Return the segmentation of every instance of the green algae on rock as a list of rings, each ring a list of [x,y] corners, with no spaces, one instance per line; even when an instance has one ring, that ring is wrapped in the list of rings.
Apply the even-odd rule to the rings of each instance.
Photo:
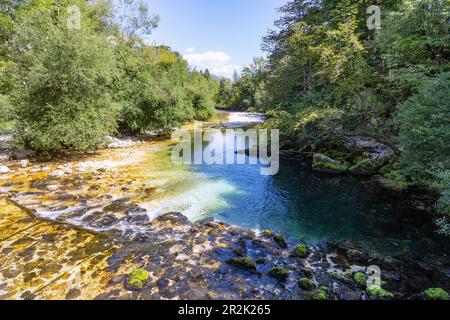
[[[362,272],[358,272],[353,275],[353,279],[358,285],[362,286],[366,285],[367,280],[367,276]]]
[[[314,277],[314,273],[311,269],[307,268],[302,268],[300,271],[301,274],[307,278],[312,279]]]
[[[269,276],[270,276],[276,279],[281,282],[283,282],[287,280],[289,274],[287,269],[286,269],[282,267],[273,267],[269,272]]]
[[[322,154],[315,154],[313,158],[313,162],[312,166],[315,171],[327,173],[345,173],[349,170],[349,165],[346,163],[340,162],[342,161],[335,160]]]
[[[313,281],[307,278],[303,278],[298,281],[299,285],[303,290],[310,291],[312,290],[316,287]]]
[[[389,292],[384,289],[380,288],[368,288],[366,292],[370,297],[378,299],[389,299],[393,298],[393,294]]]
[[[133,269],[129,276],[127,284],[132,288],[135,289],[141,289],[144,287],[145,283],[149,281],[150,277],[150,275],[148,271],[141,269]]]
[[[283,235],[279,234],[275,235],[274,238],[275,242],[277,242],[279,246],[283,248],[287,248],[288,246],[286,241]]]
[[[232,266],[247,270],[256,270],[256,266],[252,259],[248,257],[236,257],[238,258],[231,259],[226,261],[226,263]]]
[[[273,232],[269,230],[265,230],[261,233],[263,237],[267,238],[271,238],[273,236]]]
[[[450,297],[448,293],[444,290],[441,288],[429,288],[431,289],[427,289],[424,293],[426,299],[433,300],[448,300]]]
[[[309,256],[310,252],[309,248],[305,245],[298,245],[293,251],[294,256],[302,258],[305,258]]]

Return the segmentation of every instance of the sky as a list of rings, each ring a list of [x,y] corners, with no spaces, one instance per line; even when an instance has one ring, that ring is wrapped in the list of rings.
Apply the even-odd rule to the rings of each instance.
[[[274,28],[273,24],[277,17],[276,9],[288,1],[286,0],[146,0],[151,12],[160,16],[160,24],[150,37],[151,42],[155,44],[164,44],[181,53],[191,66],[201,70],[208,68],[211,73],[220,76],[231,77],[235,70],[240,71],[242,67],[250,63],[253,58],[264,55],[261,49],[261,40],[268,30]]]

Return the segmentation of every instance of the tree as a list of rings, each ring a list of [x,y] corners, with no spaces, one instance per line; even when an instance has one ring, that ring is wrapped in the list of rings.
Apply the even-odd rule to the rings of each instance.
[[[17,121],[17,138],[19,142],[35,150],[46,152],[58,152],[64,149],[76,149],[81,150],[95,147],[104,142],[106,135],[114,132],[116,125],[116,108],[109,92],[109,87],[115,74],[116,67],[112,49],[105,36],[95,32],[85,25],[79,30],[71,30],[66,27],[67,14],[56,5],[49,8],[35,7],[18,18],[11,44],[11,57],[15,63],[13,74],[15,78],[11,99],[15,107],[14,114]]]
[[[424,81],[418,90],[418,93],[414,95],[406,101],[398,106],[395,120],[399,127],[399,140],[404,148],[401,158],[403,169],[407,175],[419,183],[431,186],[434,180],[434,176],[439,170],[450,170],[450,120],[449,116],[450,112],[450,72],[440,74],[436,79]]]

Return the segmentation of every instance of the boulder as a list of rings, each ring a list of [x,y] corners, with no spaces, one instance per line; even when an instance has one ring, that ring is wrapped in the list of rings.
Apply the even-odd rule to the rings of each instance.
[[[379,172],[380,169],[388,164],[394,160],[395,154],[392,148],[373,139],[369,138],[368,139],[359,137],[357,138],[352,138],[347,141],[345,145],[346,149],[360,153],[363,157],[353,166],[349,169],[350,173],[360,175],[373,175]]]
[[[327,173],[344,173],[348,171],[348,164],[342,162],[331,158],[319,153],[313,155],[313,168],[315,171]]]

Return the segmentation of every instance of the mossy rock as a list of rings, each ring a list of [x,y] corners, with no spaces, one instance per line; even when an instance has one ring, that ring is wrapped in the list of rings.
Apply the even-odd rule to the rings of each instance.
[[[362,272],[358,272],[353,275],[353,279],[357,284],[361,286],[365,286],[367,283],[367,275]]]
[[[311,280],[307,278],[303,278],[298,281],[299,285],[303,290],[310,291],[314,289],[316,287],[312,280]]]
[[[446,291],[441,288],[430,288],[424,292],[425,298],[431,300],[448,300],[450,296],[449,295]]]
[[[372,298],[383,299],[383,300],[387,299],[391,299],[393,298],[393,294],[389,292],[384,289],[380,288],[368,288],[366,291],[368,295],[372,297]]]
[[[323,301],[328,300],[327,290],[323,290],[321,289],[316,292],[318,293],[315,293],[314,298],[316,300]]]
[[[379,170],[379,173],[384,176],[390,174],[393,170],[394,172],[395,167],[394,164],[388,164],[386,165]]]
[[[273,237],[273,232],[269,230],[264,230],[262,233],[261,232],[262,236],[266,238],[270,238]]]
[[[314,277],[314,274],[312,270],[308,268],[302,268],[300,271],[301,274],[305,277],[311,279]]]
[[[140,269],[134,269],[130,274],[127,282],[128,286],[132,288],[133,289],[138,289],[136,290],[142,289],[145,285],[150,279],[150,274],[146,270]]]
[[[283,248],[287,248],[288,246],[286,241],[283,235],[278,234],[274,236],[274,237],[275,242],[277,242],[279,246]]]
[[[364,175],[372,175],[376,174],[384,163],[376,160],[369,159],[365,159],[361,161],[360,161],[349,169],[351,173],[355,174]]]
[[[285,282],[287,279],[289,274],[287,269],[286,269],[282,267],[273,267],[269,272],[269,276],[276,279],[281,282]]]
[[[247,270],[256,270],[256,266],[252,259],[248,257],[236,257],[238,258],[231,259],[226,261],[226,263],[232,266]]]
[[[297,257],[303,258],[307,258],[310,254],[310,252],[309,248],[305,245],[299,245],[293,250],[293,254]]]
[[[347,283],[351,283],[352,281],[351,276],[348,274],[343,274],[335,272],[334,272],[330,274],[331,277],[342,282]]]
[[[343,173],[347,172],[349,168],[349,164],[345,162],[338,161],[334,159],[328,157],[322,154],[315,154],[313,160],[313,162],[312,166],[315,171],[327,173]]]

